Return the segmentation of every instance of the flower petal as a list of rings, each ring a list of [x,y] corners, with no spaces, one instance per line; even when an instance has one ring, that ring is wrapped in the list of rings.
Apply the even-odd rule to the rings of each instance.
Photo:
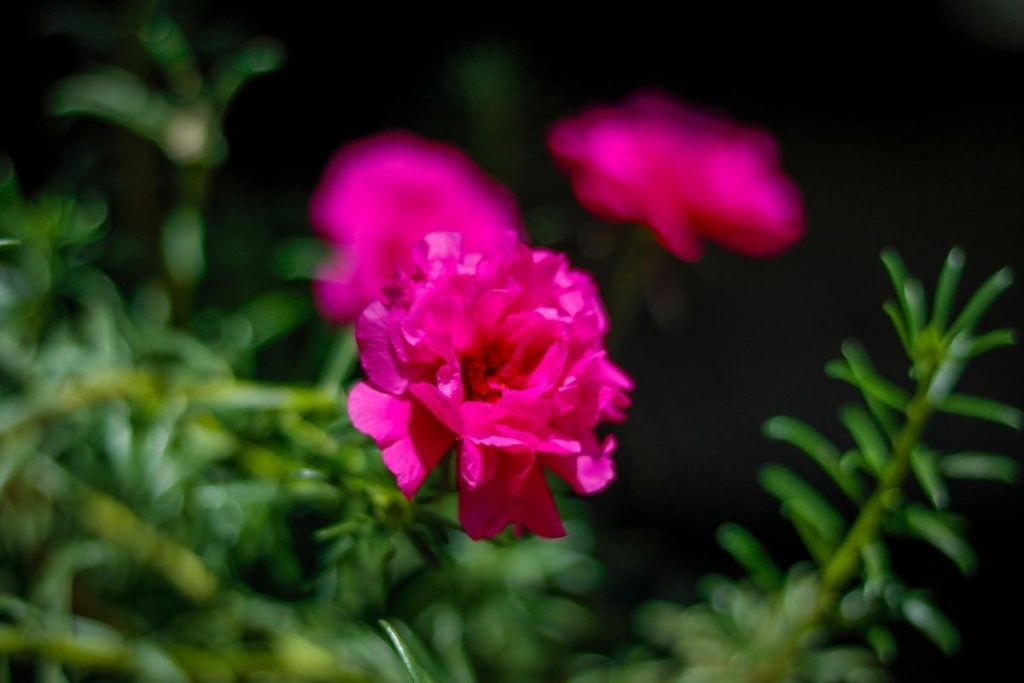
[[[372,437],[381,449],[386,466],[395,475],[400,489],[407,498],[412,498],[428,474],[454,442],[454,434],[435,419],[432,414],[414,399],[403,399],[381,392],[363,382],[356,385],[349,395],[348,408],[353,425],[360,431]]]
[[[357,321],[355,329],[355,334],[363,367],[370,382],[380,389],[396,395],[402,393],[406,388],[408,383],[399,367],[399,360],[394,353],[389,326],[390,316],[384,305],[379,302],[374,302],[367,306]]]
[[[475,540],[498,535],[508,524],[513,524],[517,537],[525,528],[539,536],[553,538],[564,536],[565,530],[539,464],[532,465],[523,473],[514,473],[515,463],[505,464],[516,458],[508,451],[501,451],[497,454],[501,461],[495,474],[485,482],[472,489],[460,477],[459,510],[460,520],[469,536]],[[511,466],[512,472],[504,471]]]

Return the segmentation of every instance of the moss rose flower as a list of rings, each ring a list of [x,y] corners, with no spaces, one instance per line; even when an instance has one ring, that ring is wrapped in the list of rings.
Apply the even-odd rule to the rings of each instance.
[[[541,536],[558,537],[565,533],[545,478],[546,469],[567,481],[578,494],[601,491],[614,478],[613,452],[617,443],[611,435],[599,440],[593,431],[600,421],[622,421],[633,381],[608,359],[603,343],[609,324],[593,281],[585,274],[570,268],[562,254],[519,244],[514,233],[505,233],[503,248],[483,254],[464,248],[464,240],[456,233],[432,233],[412,250],[412,267],[386,289],[386,301],[370,303],[356,323],[356,336],[367,379],[352,389],[347,406],[354,426],[376,440],[403,493],[410,499],[446,452],[455,446],[459,493],[459,517],[472,539],[494,536],[511,523],[518,535],[524,527]]]
[[[549,132],[548,146],[558,162],[569,172],[578,199],[589,211],[612,220],[638,222],[652,228],[661,245],[683,260],[697,260],[701,255],[704,238],[752,256],[773,256],[799,239],[803,231],[802,203],[795,185],[780,170],[776,145],[769,134],[690,110],[665,96],[647,93],[634,96],[621,106],[596,108],[556,123]]]
[[[468,248],[484,252],[494,247],[508,230],[521,232],[521,221],[512,199],[503,186],[488,178],[469,158],[453,147],[398,131],[363,138],[340,149],[330,161],[310,203],[311,222],[335,249],[332,257],[319,271],[313,291],[323,317],[338,323],[354,320],[367,304],[382,297],[382,287],[392,280],[396,269],[407,266],[413,245],[427,233],[442,230],[461,233]]]

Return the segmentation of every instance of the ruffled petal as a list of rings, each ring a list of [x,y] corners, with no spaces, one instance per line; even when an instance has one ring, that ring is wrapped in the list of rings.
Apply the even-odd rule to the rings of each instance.
[[[366,307],[356,324],[355,334],[363,367],[371,383],[379,389],[395,395],[401,394],[406,388],[408,383],[401,369],[392,344],[389,323],[390,317],[388,311],[382,303],[374,302]]]
[[[437,463],[454,442],[454,434],[435,419],[432,414],[414,399],[403,399],[376,390],[364,382],[356,385],[348,397],[348,410],[354,426],[360,431],[372,437],[382,450],[384,463],[395,476],[400,489],[407,498],[411,498]]]
[[[608,436],[597,452],[564,455],[548,453],[538,454],[542,462],[572,486],[573,490],[579,494],[593,494],[606,488],[615,477],[615,467],[612,455],[616,448],[617,443],[613,436]]]
[[[459,518],[468,535],[475,540],[495,536],[510,524],[514,525],[515,534],[519,536],[524,528],[539,536],[553,538],[564,536],[565,530],[540,466],[532,463],[523,471],[519,471],[525,454],[502,450],[498,455],[500,462],[496,471],[490,478],[473,489],[460,477]]]

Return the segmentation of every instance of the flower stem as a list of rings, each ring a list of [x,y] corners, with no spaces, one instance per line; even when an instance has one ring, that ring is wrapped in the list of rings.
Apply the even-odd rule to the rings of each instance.
[[[906,407],[906,421],[892,439],[892,456],[880,475],[876,489],[864,504],[843,540],[820,572],[819,596],[815,607],[805,619],[794,627],[787,647],[782,648],[782,657],[787,664],[774,670],[784,677],[801,649],[805,638],[816,631],[832,614],[845,588],[857,575],[860,569],[863,549],[877,538],[889,514],[895,510],[900,500],[903,483],[909,469],[911,455],[921,439],[927,421],[934,409],[928,396],[937,363],[921,373],[914,395]]]

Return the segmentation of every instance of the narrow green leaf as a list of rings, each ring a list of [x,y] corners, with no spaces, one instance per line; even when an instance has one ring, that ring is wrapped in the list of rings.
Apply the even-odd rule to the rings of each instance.
[[[939,330],[943,330],[948,323],[965,260],[963,250],[955,246],[949,253],[947,257],[937,283],[931,321],[932,325]]]
[[[822,530],[821,525],[815,523],[815,512],[812,506],[807,505],[806,499],[791,499],[781,504],[781,510],[784,517],[790,520],[799,536],[818,567],[825,567],[833,555],[838,545],[838,541],[834,537],[831,541]]]
[[[1012,269],[1004,268],[995,273],[979,287],[947,332],[946,339],[951,340],[963,331],[971,331],[977,323],[991,305],[1012,283],[1014,279]]]
[[[790,519],[794,519],[794,514],[815,529],[832,548],[836,547],[847,525],[841,514],[809,484],[790,470],[780,465],[770,464],[761,469],[760,476],[762,485],[784,504],[784,511]]]
[[[942,513],[917,505],[908,505],[904,512],[905,519],[909,528],[923,540],[929,543],[952,560],[964,574],[972,574],[977,564],[977,557],[972,547],[963,539],[959,527],[960,519],[948,513]]]
[[[966,353],[966,358],[972,358],[980,355],[997,348],[1013,345],[1017,343],[1016,334],[1014,330],[1008,329],[1000,329],[978,336],[971,340]]]
[[[862,406],[858,404],[848,404],[840,410],[840,421],[847,427],[858,447],[870,466],[876,473],[881,471],[889,458],[889,451],[886,439],[879,432],[874,422]]]
[[[880,256],[887,270],[897,295],[908,329],[908,339],[912,347],[917,334],[924,325],[925,309],[923,291],[919,282],[908,276],[905,266],[896,251],[890,248],[885,248]]]
[[[200,73],[187,38],[179,26],[167,16],[158,15],[151,18],[139,33],[140,41],[155,63],[161,68],[168,84],[172,87],[177,98],[183,100],[190,100],[198,94],[202,85]]]
[[[908,278],[904,285],[905,287],[904,297],[907,308],[906,315],[909,328],[912,334],[916,336],[924,327],[925,323],[927,306],[923,288],[920,282],[916,279],[912,278]]]
[[[961,479],[987,479],[1003,481],[1007,483],[1012,483],[1016,480],[1019,469],[1018,463],[1010,458],[996,454],[975,452],[966,452],[947,455],[939,459],[939,466],[943,474],[949,477]]]
[[[348,329],[339,334],[331,348],[321,376],[318,385],[323,391],[339,391],[342,384],[348,377],[352,371],[358,359],[358,350],[355,338],[354,329]]]
[[[769,419],[764,423],[763,430],[766,436],[789,443],[801,450],[819,465],[833,480],[847,496],[856,501],[861,499],[863,495],[859,481],[854,474],[841,468],[838,449],[826,438],[811,427],[800,421],[790,417],[780,416]]]
[[[1014,407],[991,399],[961,394],[951,394],[938,406],[938,410],[948,413],[986,420],[1007,426],[1019,431],[1024,425],[1024,414]]]
[[[82,115],[95,117],[127,128],[162,147],[166,144],[166,132],[173,115],[173,107],[161,96],[151,91],[143,81],[128,71],[110,70],[73,76],[59,82],[52,94],[49,109],[53,115]]]
[[[381,619],[378,622],[384,631],[400,658],[413,683],[434,683],[433,680],[415,660],[412,655],[405,641],[395,628],[386,620]]]
[[[949,501],[948,491],[938,465],[937,455],[933,452],[926,449],[918,448],[912,451],[910,461],[913,472],[919,484],[928,497],[933,506],[937,509],[947,508]]]
[[[869,590],[873,587],[884,585],[890,578],[890,563],[888,550],[881,540],[875,540],[864,545],[860,551],[866,582],[865,590]]]
[[[247,82],[256,77],[276,71],[284,64],[285,56],[283,47],[276,41],[264,37],[252,40],[236,53],[223,60],[214,67],[212,77],[212,90],[221,108],[224,109]]]
[[[161,244],[167,270],[176,283],[189,286],[194,285],[200,278],[205,270],[204,229],[202,217],[198,209],[193,206],[181,206],[172,212],[164,223],[161,235]]]
[[[956,628],[948,618],[929,600],[919,593],[908,593],[902,603],[903,614],[907,621],[917,629],[943,651],[947,656],[956,652],[960,644],[960,637]]]
[[[886,300],[883,305],[883,310],[889,317],[894,327],[905,353],[910,357],[912,352],[911,340],[907,326],[900,312],[898,304],[891,300]]]
[[[965,366],[961,355],[951,353],[938,367],[927,390],[927,399],[933,405],[941,404],[949,395],[959,380]],[[953,346],[957,346],[958,342],[954,341]]]
[[[746,529],[736,524],[726,524],[718,528],[716,537],[719,543],[740,565],[746,569],[755,583],[761,588],[767,591],[773,590],[782,584],[782,573],[778,566],[771,560],[762,544]]]
[[[848,361],[832,361],[826,365],[825,372],[831,377],[845,381],[857,388],[865,395],[877,400],[884,405],[901,412],[905,410],[910,398],[905,391],[878,376],[874,372],[863,366],[856,368],[852,367]]]
[[[0,238],[0,250],[17,247],[21,244],[20,240],[9,238]]]
[[[872,386],[872,392],[866,391],[865,387],[855,375],[846,362],[842,360],[834,360],[826,365],[825,371],[828,376],[844,381],[860,391],[872,415],[887,434],[893,435],[897,429],[895,414],[892,407],[881,402],[874,396],[881,395],[877,391],[880,387]],[[896,400],[897,394],[890,394],[889,399]]]
[[[887,628],[877,625],[869,628],[864,637],[881,664],[888,664],[894,661],[898,653],[898,647],[895,638]]]

